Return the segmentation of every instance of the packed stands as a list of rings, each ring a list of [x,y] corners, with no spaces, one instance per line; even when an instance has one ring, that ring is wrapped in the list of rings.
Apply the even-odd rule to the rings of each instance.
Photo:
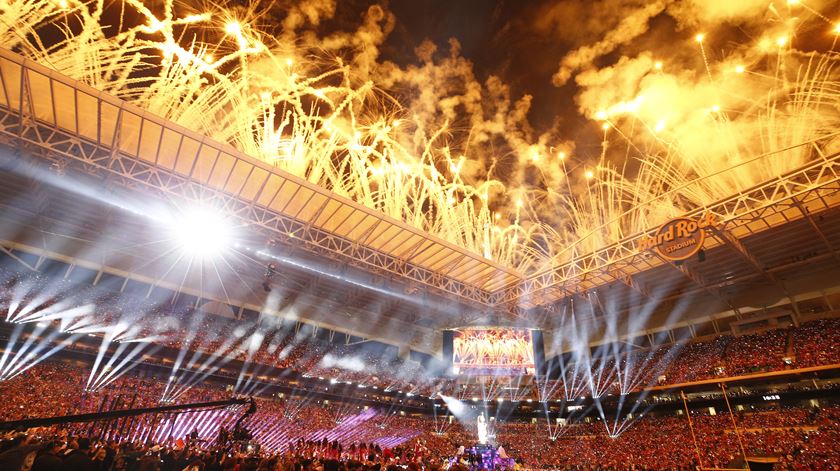
[[[726,467],[743,455],[737,438],[740,433],[746,457],[769,456],[792,469],[831,469],[828,464],[840,462],[840,452],[835,445],[840,436],[840,407],[832,406],[820,409],[803,407],[771,408],[736,413],[737,433],[728,414],[710,415],[706,412],[692,411],[696,445],[692,439],[689,421],[683,416],[642,415],[629,419],[598,418],[549,427],[544,419],[529,422],[494,420],[496,441],[513,457],[529,468],[580,469],[595,464],[613,469],[688,468],[702,461],[704,467]],[[332,460],[351,461],[362,458],[361,443],[385,464],[426,463],[430,466],[443,466],[454,456],[459,445],[474,443],[474,425],[422,415],[406,415],[356,406],[351,403],[323,403],[304,398],[258,398],[258,411],[245,422],[254,440],[261,445],[261,454],[243,453],[236,459],[278,462],[284,460]],[[216,460],[228,458],[217,456],[220,429],[231,425],[240,411],[221,411],[208,413],[186,413],[179,420],[143,418],[126,427],[124,422],[59,426],[31,431],[22,438],[10,433],[4,446],[9,449],[38,443],[39,454],[46,453],[46,444],[59,435],[70,444],[89,437],[94,443],[87,452],[93,460],[100,449],[111,447],[111,459],[130,449],[134,459],[149,454],[191,454],[191,459]],[[45,362],[15,378],[0,384],[0,392],[7,403],[17,407],[2,409],[2,420],[96,411],[113,396],[126,395],[134,407],[153,405],[165,386],[161,379],[126,376],[95,394],[83,391],[83,367],[60,362]],[[220,399],[226,395],[223,388],[204,385],[192,389],[184,402]],[[0,463],[9,458],[0,454]],[[155,433],[141,432],[151,428]]]
[[[91,286],[81,290],[70,283],[57,286],[30,275],[24,291],[16,277],[0,298],[9,314],[1,332],[14,350],[14,331],[24,332],[17,342],[25,342],[33,324],[83,339],[66,346],[67,351],[94,355],[101,346],[146,344],[164,349],[145,358],[143,364],[171,367],[173,357],[184,354],[184,373],[214,356],[238,363],[234,371],[258,372],[267,367],[289,370],[304,378],[420,394],[455,393],[463,399],[474,394],[486,397],[487,391],[463,389],[450,378],[439,378],[416,363],[400,358],[395,347],[372,342],[336,343],[272,318],[236,319],[204,312],[184,302],[156,303],[142,297]],[[366,450],[379,448],[381,464],[424,462],[432,467],[447,467],[459,446],[474,443],[475,425],[401,409],[395,404],[364,404],[350,399],[324,400],[301,382],[297,394],[281,398],[254,387],[247,390],[257,396],[258,409],[245,423],[261,451],[219,456],[219,432],[233,426],[243,409],[191,412],[169,416],[140,416],[136,420],[58,427],[8,438],[9,451],[37,442],[39,451],[58,435],[71,448],[88,436],[93,443],[86,453],[94,460],[104,448],[112,459],[134,460],[150,455],[168,464],[202,460],[205,465],[228,458],[282,468],[296,462],[331,459],[347,462],[363,458],[360,443],[368,444]],[[833,445],[838,439],[838,408],[830,406],[817,410],[803,406],[736,413],[737,434],[727,414],[711,415],[705,410],[692,410],[696,447],[686,418],[670,412],[616,419],[609,412],[569,418],[568,425],[549,424],[545,415],[532,422],[518,417],[493,421],[496,441],[525,467],[575,469],[597,466],[619,469],[714,467],[726,467],[741,456],[770,456],[789,469],[828,469],[840,459]],[[571,401],[586,397],[601,397],[606,408],[615,407],[618,396],[665,385],[840,363],[840,319],[820,319],[792,327],[737,336],[725,335],[652,348],[617,352],[596,349],[586,362],[565,363],[558,376],[535,384],[534,399]],[[94,389],[87,388],[92,365],[80,360],[45,360],[0,384],[7,407],[0,408],[0,420],[13,420],[159,405],[167,395],[167,381],[152,369],[138,368]],[[197,381],[166,401],[184,404],[226,399],[234,393],[230,381]],[[70,318],[49,316],[59,307],[65,311],[89,305]],[[638,399],[644,407],[668,399],[666,395]],[[62,303],[62,293],[71,292],[87,302]],[[192,444],[182,444],[193,431]]]
[[[439,391],[451,391],[453,383],[417,363],[399,358],[396,347],[375,342],[337,343],[312,335],[310,331],[296,331],[293,324],[274,318],[238,319],[204,312],[193,305],[195,300],[178,299],[159,302],[131,293],[119,293],[102,286],[79,286],[67,280],[51,284],[47,276],[3,271],[0,275],[7,289],[0,293],[0,303],[9,309],[8,319],[14,322],[38,322],[68,332],[87,332],[114,341],[145,341],[175,349],[214,355],[260,365],[294,370],[300,374],[362,384],[383,389],[410,391],[419,395],[431,395]],[[713,338],[679,342],[647,350],[631,350],[620,354],[595,352],[587,365],[567,364],[556,375],[565,377],[565,387],[548,388],[558,393],[575,397],[592,389],[597,393],[624,393],[659,384],[673,384],[763,372],[840,363],[840,319],[824,319],[805,323],[800,326],[739,336],[721,335]],[[56,305],[65,310],[79,307],[72,316],[55,316]],[[789,339],[792,344],[793,355],[787,356]]]

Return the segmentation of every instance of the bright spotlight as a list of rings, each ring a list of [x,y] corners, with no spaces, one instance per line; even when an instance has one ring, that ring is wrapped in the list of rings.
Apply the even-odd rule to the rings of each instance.
[[[221,214],[204,208],[185,212],[176,220],[172,222],[172,235],[179,248],[190,255],[200,257],[209,257],[220,254],[230,244],[231,234],[229,224]]]

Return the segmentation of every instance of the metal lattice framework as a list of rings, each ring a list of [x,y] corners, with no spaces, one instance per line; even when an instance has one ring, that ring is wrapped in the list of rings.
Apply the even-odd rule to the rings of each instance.
[[[637,282],[634,276],[670,262],[638,251],[638,240],[655,232],[655,228],[529,277],[297,177],[92,88],[9,51],[0,48],[0,143],[61,166],[69,167],[130,187],[135,187],[181,201],[213,205],[248,224],[257,226],[283,243],[384,276],[390,276],[455,297],[480,309],[499,309],[516,315],[617,281],[646,297],[649,291]],[[687,218],[711,212],[722,224],[708,237],[707,248],[725,245],[736,251],[746,264],[773,282],[773,277],[740,241],[745,237],[804,218],[810,222],[828,249],[840,262],[840,254],[820,232],[810,215],[840,205],[840,153],[824,157],[815,143],[806,143],[819,158],[809,165],[714,204],[689,212]],[[705,290],[706,283],[701,276],[685,266],[674,267]]]
[[[247,223],[268,230],[274,238],[319,255],[339,260],[384,276],[393,276],[452,295],[483,308],[490,307],[491,292],[522,277],[517,272],[331,192],[248,156],[226,145],[214,141],[64,76],[7,50],[0,49],[0,137],[5,144],[64,166],[72,167],[130,187],[142,187],[170,198],[213,206]]]
[[[739,241],[743,238],[840,205],[840,153],[823,157],[809,165],[709,206],[697,208],[684,216],[694,218],[711,212],[721,224],[707,240],[705,247],[710,249],[724,244],[733,248],[758,271],[763,272],[762,266]],[[544,305],[576,293],[582,293],[613,282],[620,282],[644,294],[645,290],[634,283],[634,275],[670,262],[637,249],[642,238],[654,235],[657,227],[625,239],[619,242],[511,285],[494,294],[494,304],[515,305],[522,309]],[[680,270],[699,285],[704,286],[704,282],[687,267],[681,265]]]

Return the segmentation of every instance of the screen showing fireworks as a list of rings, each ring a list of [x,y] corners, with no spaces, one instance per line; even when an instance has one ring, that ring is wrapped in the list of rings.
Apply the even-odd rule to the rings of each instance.
[[[534,352],[531,331],[525,330],[491,328],[455,330],[453,336],[453,371],[457,374],[480,375],[532,375],[535,369]]]

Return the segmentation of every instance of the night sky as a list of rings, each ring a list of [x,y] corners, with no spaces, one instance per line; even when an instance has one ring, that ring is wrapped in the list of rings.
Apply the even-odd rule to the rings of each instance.
[[[438,46],[438,54],[445,53],[449,38],[460,41],[462,55],[472,62],[477,78],[481,81],[492,75],[499,76],[511,89],[514,99],[527,94],[534,97],[528,118],[537,133],[552,129],[562,138],[574,141],[577,152],[587,155],[598,154],[601,143],[601,133],[597,123],[580,115],[575,100],[578,91],[574,78],[562,86],[552,85],[552,76],[565,55],[577,48],[597,42],[617,27],[628,14],[652,2],[631,0],[399,0],[380,2],[338,0],[335,19],[324,24],[324,28],[354,29],[367,9],[374,4],[382,5],[396,16],[396,26],[383,45],[380,58],[405,66],[417,60],[413,50],[424,40],[429,39]],[[611,65],[623,55],[634,56],[644,51],[652,51],[669,61],[700,71],[703,64],[695,48],[679,48],[674,45],[690,43],[697,31],[714,30],[714,38],[708,43],[708,52],[712,58],[725,55],[742,43],[754,40],[757,32],[753,18],[748,21],[704,22],[685,13],[675,15],[672,11],[689,2],[666,2],[675,5],[645,22],[646,32],[595,60],[592,65],[598,68]],[[804,50],[823,50],[830,47],[831,36],[826,36],[819,23],[798,31],[797,48]],[[774,23],[773,12],[776,8],[772,2],[760,9],[768,9],[758,28]],[[838,12],[838,5],[809,2],[830,15]]]

